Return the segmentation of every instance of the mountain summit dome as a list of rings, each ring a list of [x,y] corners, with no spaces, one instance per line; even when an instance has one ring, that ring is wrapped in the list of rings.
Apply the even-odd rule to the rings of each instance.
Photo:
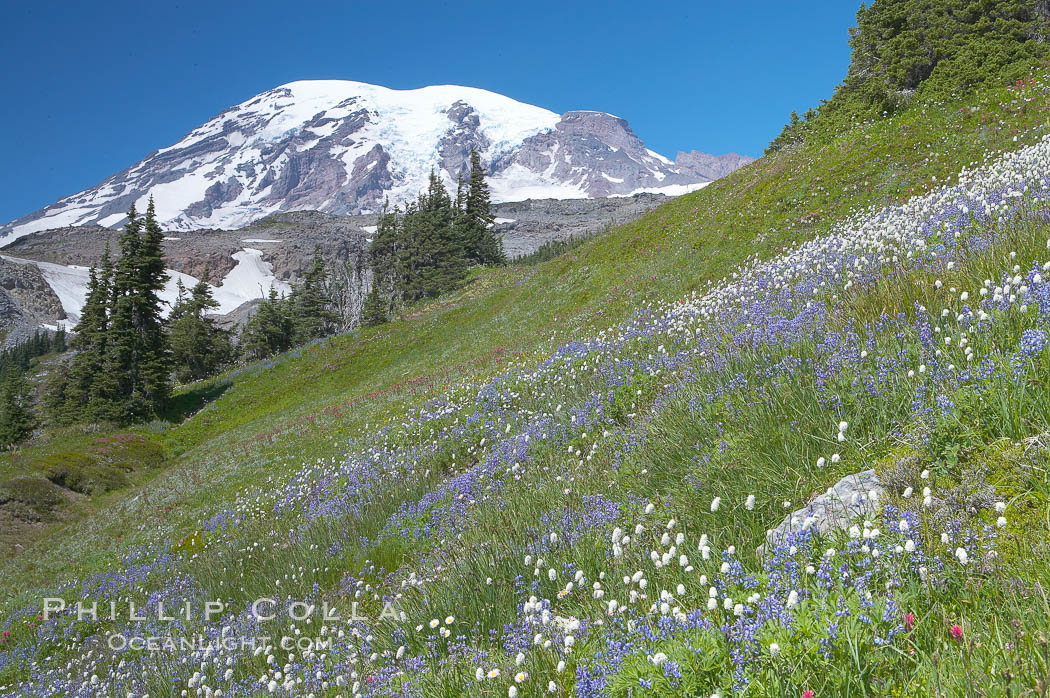
[[[533,198],[579,198],[628,195],[644,190],[678,195],[712,181],[710,164],[699,167],[694,153],[674,162],[646,148],[623,119],[597,111],[571,111],[562,115],[481,89],[446,84],[401,91],[354,81],[315,80],[292,82],[267,91],[218,114],[177,141],[89,189],[0,227],[6,241],[41,229],[88,224],[119,226],[132,201],[141,206],[150,194],[156,199],[159,220],[170,230],[240,227],[274,212],[313,209],[340,215],[377,211],[386,198],[396,203],[411,199],[425,187],[430,170],[436,170],[451,189],[467,167],[471,148],[477,149],[489,174],[494,201],[512,201]]]

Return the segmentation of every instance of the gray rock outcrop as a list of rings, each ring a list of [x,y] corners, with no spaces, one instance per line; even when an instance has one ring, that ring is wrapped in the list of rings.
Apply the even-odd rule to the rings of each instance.
[[[688,153],[679,152],[675,160],[676,165],[684,171],[713,180],[719,179],[744,166],[755,160],[751,157],[732,153],[716,156],[694,150]]]
[[[3,345],[9,346],[30,336],[42,324],[54,324],[66,317],[58,297],[47,282],[42,273],[35,265],[15,262],[0,258],[0,334],[3,338]]]
[[[812,528],[822,533],[847,528],[856,517],[875,515],[885,490],[874,470],[870,469],[844,477],[822,494],[813,499],[808,505],[791,513],[776,527],[767,532],[765,545],[759,547],[758,552],[761,556],[768,546],[776,546],[786,541],[789,535],[804,528]]]

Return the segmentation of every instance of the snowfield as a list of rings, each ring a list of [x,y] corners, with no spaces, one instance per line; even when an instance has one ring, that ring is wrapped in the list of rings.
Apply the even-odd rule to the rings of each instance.
[[[219,315],[229,313],[248,301],[266,297],[273,286],[281,295],[291,293],[291,287],[288,283],[278,280],[273,274],[271,265],[262,259],[263,251],[252,248],[245,248],[231,256],[237,261],[236,266],[227,274],[218,286],[211,286],[212,293],[219,306],[214,312]],[[20,264],[36,265],[58,298],[67,317],[62,324],[71,329],[79,320],[86,298],[89,280],[89,267],[73,265],[63,265],[19,258],[2,255],[4,260]],[[200,281],[193,276],[169,269],[167,284],[159,296],[165,305],[162,314],[166,316],[177,299],[179,280],[188,291]]]

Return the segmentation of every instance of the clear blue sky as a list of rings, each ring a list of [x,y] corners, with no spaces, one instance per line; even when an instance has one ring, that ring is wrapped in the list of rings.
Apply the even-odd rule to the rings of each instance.
[[[5,222],[90,186],[175,140],[223,109],[280,84],[300,79],[350,79],[404,89],[439,83],[479,87],[552,110],[595,109],[624,117],[649,147],[672,158],[679,150],[732,151],[758,156],[793,109],[804,110],[830,95],[848,65],[847,28],[853,25],[859,0],[766,1],[738,2],[706,0],[622,2],[616,0],[395,2],[368,0],[289,2],[210,1],[0,2],[0,62],[4,67],[0,132],[0,222]]]

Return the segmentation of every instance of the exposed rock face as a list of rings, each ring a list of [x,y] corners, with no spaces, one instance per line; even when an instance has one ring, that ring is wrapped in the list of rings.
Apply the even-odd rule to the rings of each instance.
[[[497,220],[495,229],[502,239],[505,253],[510,259],[531,253],[547,242],[591,235],[605,228],[625,223],[637,218],[669,199],[661,194],[639,194],[632,197],[557,200],[553,199],[536,199],[519,202],[497,204],[494,209]]]
[[[652,189],[679,185],[685,187],[712,181],[709,177],[678,171],[671,162],[647,149],[625,120],[605,113],[589,111],[572,111],[563,115],[553,130],[526,139],[517,151],[492,165],[495,172],[503,172],[516,165],[530,172],[540,172],[567,188],[575,187],[587,197],[603,197],[634,192],[640,189]]]
[[[5,292],[0,292],[0,332],[3,336],[3,347],[9,346],[18,342],[24,331],[31,323],[16,302]]]
[[[729,153],[719,156],[702,153],[694,150],[688,153],[678,152],[675,162],[681,170],[692,173],[699,177],[705,177],[711,180],[719,179],[744,166],[754,161],[754,158],[734,153]]]
[[[476,109],[464,101],[460,100],[453,104],[446,113],[451,125],[439,142],[438,148],[440,157],[441,170],[451,174],[467,173],[470,166],[469,153],[472,148],[483,154],[492,144],[481,131],[480,117]]]
[[[7,296],[15,300],[27,313],[46,321],[54,321],[64,318],[64,313],[59,299],[36,266],[11,262],[0,258],[0,287]]]
[[[0,244],[33,232],[73,225],[120,226],[132,201],[143,209],[150,194],[155,198],[159,219],[167,230],[235,229],[277,212],[316,210],[337,214],[376,213],[388,197],[394,204],[412,199],[426,187],[431,169],[451,188],[468,167],[470,148],[477,149],[488,172],[494,201],[516,201],[532,198],[583,198],[633,194],[642,189],[677,195],[706,183],[748,160],[734,155],[715,158],[692,151],[673,162],[647,149],[625,120],[599,111],[571,111],[561,115],[473,87],[439,86],[400,91],[349,81],[299,81],[271,90],[223,112],[179,140],[91,188],[0,227]]]
[[[97,265],[107,242],[115,253],[118,249],[120,231],[92,225],[87,226],[71,226],[43,231],[21,238],[3,248],[3,254],[15,257],[59,264],[86,266]]]
[[[3,336],[5,345],[11,345],[29,336],[41,323],[53,324],[65,317],[60,301],[38,268],[30,264],[21,264],[0,258],[0,332]]]
[[[817,497],[805,507],[791,513],[774,529],[767,532],[766,544],[758,549],[760,555],[764,553],[764,549],[770,545],[776,546],[786,541],[789,535],[803,528],[814,528],[822,533],[847,528],[855,517],[876,514],[878,503],[886,492],[874,470],[870,469],[843,478],[823,494]]]

